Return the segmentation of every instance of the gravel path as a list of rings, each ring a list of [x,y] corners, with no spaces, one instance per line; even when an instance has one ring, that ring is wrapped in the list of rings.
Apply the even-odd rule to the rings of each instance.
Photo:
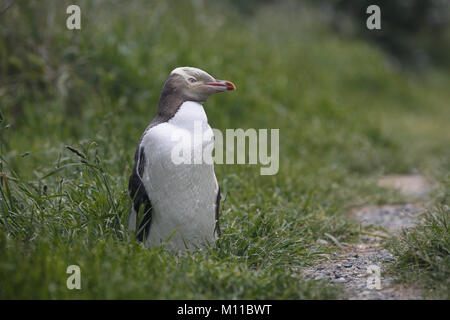
[[[418,217],[425,212],[425,207],[419,203],[417,204],[394,205],[374,206],[369,206],[357,209],[351,213],[354,218],[361,222],[362,226],[375,225],[383,227],[390,233],[394,233],[398,232],[403,228],[414,226],[419,221]]]
[[[387,263],[395,261],[393,257],[387,250],[382,248],[383,238],[398,232],[403,228],[413,226],[425,209],[421,203],[410,203],[402,205],[370,206],[356,209],[351,212],[352,217],[361,222],[363,226],[373,224],[384,228],[387,233],[377,232],[372,236],[366,236],[361,239],[361,243],[344,247],[339,251],[332,254],[330,260],[313,267],[303,269],[302,273],[305,278],[320,280],[327,280],[334,284],[341,284],[344,288],[348,299],[381,300],[422,299],[421,290],[414,287],[395,284],[393,278],[385,272]],[[417,198],[424,198],[429,190],[429,186],[421,176],[396,176],[384,176],[379,179],[379,185],[384,187],[397,189],[406,195]],[[377,272],[379,272],[379,282],[377,283]]]
[[[381,241],[375,237],[367,237],[363,239],[363,243],[353,245],[333,254],[330,260],[317,266],[302,270],[305,278],[320,280],[325,279],[329,280],[332,284],[341,284],[344,288],[348,299],[369,300],[388,300],[421,299],[421,293],[418,288],[406,287],[394,283],[394,279],[385,272],[387,263],[395,261],[393,256],[386,250],[381,247]],[[374,279],[376,268],[379,268],[380,276],[380,289],[376,289]],[[374,285],[370,289],[370,284]]]

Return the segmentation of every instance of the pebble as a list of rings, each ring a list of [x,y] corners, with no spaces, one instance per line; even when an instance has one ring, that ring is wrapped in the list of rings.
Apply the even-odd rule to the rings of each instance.
[[[346,268],[349,268],[353,266],[353,264],[349,263],[345,263],[341,264]]]

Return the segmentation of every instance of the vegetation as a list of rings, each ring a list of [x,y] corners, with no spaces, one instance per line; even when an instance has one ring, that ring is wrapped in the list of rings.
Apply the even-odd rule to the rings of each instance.
[[[327,234],[343,243],[356,240],[363,230],[344,214],[353,206],[375,203],[398,202],[402,197],[377,187],[375,181],[378,174],[419,172],[432,178],[440,177],[450,170],[450,142],[448,102],[450,98],[448,71],[429,70],[418,74],[401,71],[390,65],[380,49],[361,40],[338,37],[313,8],[292,5],[260,7],[252,16],[241,12],[228,3],[192,1],[133,1],[124,6],[122,1],[75,1],[82,9],[82,30],[69,32],[65,25],[67,1],[18,1],[0,18],[0,172],[0,298],[173,298],[255,298],[318,299],[339,297],[339,289],[316,281],[305,281],[300,275],[301,268],[325,258],[336,247]],[[154,115],[162,85],[172,68],[185,65],[200,67],[215,76],[233,81],[237,87],[236,93],[213,96],[205,105],[211,126],[215,128],[280,128],[280,170],[276,176],[259,176],[259,166],[235,165],[216,165],[216,174],[225,196],[221,219],[223,234],[216,247],[179,256],[161,249],[147,250],[125,231],[129,204],[126,181],[130,175],[134,150],[141,134]],[[68,290],[66,268],[73,264],[80,265],[82,274],[82,290]]]
[[[420,283],[421,286],[425,287],[428,297],[444,299],[450,299],[450,223],[449,188],[450,178],[448,175],[445,182],[444,180],[442,191],[438,193],[438,199],[435,208],[429,211],[424,217],[422,223],[415,227],[403,231],[402,235],[396,237],[389,242],[387,246],[394,254],[397,258],[392,270],[399,274],[402,281],[412,283]]]

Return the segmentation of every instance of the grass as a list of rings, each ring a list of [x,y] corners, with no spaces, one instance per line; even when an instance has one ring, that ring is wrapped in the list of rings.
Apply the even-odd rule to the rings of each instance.
[[[396,258],[396,262],[391,266],[391,270],[400,276],[401,281],[408,283],[418,284],[425,289],[426,297],[450,300],[450,211],[448,195],[449,176],[443,183],[445,187],[440,195],[435,207],[431,209],[424,215],[422,223],[415,227],[403,231],[402,234],[390,240],[387,244],[387,248],[390,249]]]
[[[361,41],[338,38],[314,10],[287,6],[262,8],[252,16],[245,16],[235,11],[232,6],[215,2],[135,1],[125,7],[118,2],[76,1],[82,8],[82,31],[65,30],[65,8],[70,2],[22,2],[8,10],[0,22],[0,139],[1,144],[0,221],[0,299],[21,298],[96,298],[201,298],[312,299],[339,298],[341,289],[320,282],[303,280],[298,270],[325,258],[336,247],[324,234],[330,234],[342,243],[357,240],[360,227],[346,217],[346,213],[351,207],[372,203],[399,202],[402,197],[377,187],[374,181],[379,174],[420,172],[432,178],[441,176],[450,170],[448,93],[449,73],[433,70],[419,74],[401,72],[389,64],[380,50]],[[216,174],[224,194],[222,221],[223,236],[213,248],[178,256],[160,249],[146,250],[125,230],[129,204],[127,186],[135,147],[142,132],[155,114],[161,87],[171,69],[186,65],[197,66],[218,77],[233,81],[239,89],[234,93],[215,96],[206,103],[206,111],[213,128],[280,128],[280,170],[276,176],[260,176],[258,166],[216,165]],[[82,290],[66,290],[66,267],[78,263],[82,273]]]

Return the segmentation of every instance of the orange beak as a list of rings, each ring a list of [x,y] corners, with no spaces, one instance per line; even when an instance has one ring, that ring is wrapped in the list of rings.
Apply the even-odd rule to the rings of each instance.
[[[208,86],[214,87],[220,91],[229,91],[236,90],[236,87],[232,82],[224,80],[218,80],[216,79],[215,81],[206,83],[204,84]]]

